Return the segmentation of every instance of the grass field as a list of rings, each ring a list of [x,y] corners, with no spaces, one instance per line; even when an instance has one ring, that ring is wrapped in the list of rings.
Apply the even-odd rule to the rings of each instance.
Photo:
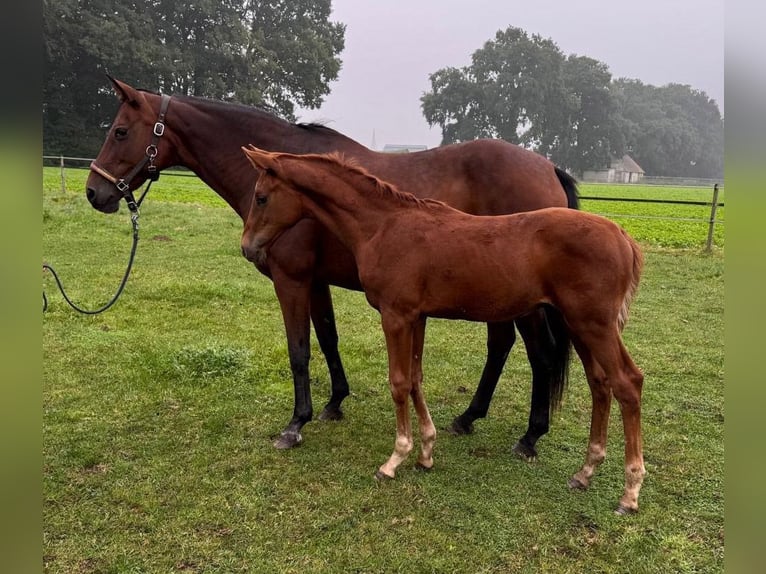
[[[287,452],[274,450],[270,443],[292,415],[292,387],[280,311],[270,283],[239,255],[240,220],[194,178],[161,178],[143,206],[137,264],[121,300],[103,316],[79,316],[66,307],[49,276],[42,279],[51,304],[43,320],[44,400],[44,570],[51,573],[216,572],[572,572],[723,572],[724,543],[723,232],[719,229],[713,254],[702,254],[706,225],[675,221],[668,232],[651,226],[659,220],[626,218],[625,225],[645,247],[646,267],[624,339],[644,374],[644,451],[648,470],[637,516],[619,517],[612,514],[624,482],[620,410],[613,406],[608,456],[588,493],[570,493],[565,482],[582,462],[588,434],[590,399],[579,362],[573,364],[571,385],[533,464],[512,457],[510,447],[526,428],[531,378],[521,343],[512,351],[487,419],[468,437],[437,436],[434,471],[423,475],[406,462],[394,482],[378,485],[371,476],[392,450],[395,418],[386,380],[386,354],[378,316],[359,293],[333,289],[342,355],[352,389],[342,422],[307,424],[302,447]],[[92,210],[83,196],[85,171],[69,172],[67,193],[61,193],[58,170],[44,170],[43,249],[47,261],[56,267],[75,301],[90,308],[103,304],[116,288],[128,257],[131,230],[124,210],[110,217]],[[467,405],[484,361],[484,326],[470,323],[431,320],[428,327],[424,362],[426,394],[437,429],[443,428]],[[311,363],[315,412],[330,393],[326,365],[314,341]],[[680,238],[694,225],[693,241]],[[584,196],[596,191],[582,185]]]

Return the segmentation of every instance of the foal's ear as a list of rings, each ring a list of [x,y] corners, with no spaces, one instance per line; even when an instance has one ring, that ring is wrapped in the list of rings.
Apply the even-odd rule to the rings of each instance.
[[[137,108],[146,100],[139,91],[127,84],[118,80],[107,74],[107,76],[111,82],[116,95],[122,103],[127,103]]]
[[[276,161],[276,154],[274,153],[259,149],[251,144],[249,147],[242,147],[241,149],[254,167],[266,171],[266,170],[275,171]]]

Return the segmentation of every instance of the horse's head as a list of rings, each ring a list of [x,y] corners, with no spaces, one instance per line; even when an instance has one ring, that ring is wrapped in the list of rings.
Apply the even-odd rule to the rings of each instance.
[[[117,211],[124,192],[120,190],[120,181],[127,191],[135,190],[148,178],[158,174],[159,170],[174,163],[173,150],[167,140],[171,139],[160,118],[163,101],[169,102],[169,98],[137,90],[126,84],[110,77],[116,94],[122,103],[111,125],[104,143],[97,157],[91,165],[91,172],[86,183],[86,195],[92,206],[102,212],[109,213]]]
[[[290,184],[283,179],[283,168],[279,160],[281,154],[269,152],[250,146],[249,148],[241,147],[245,154],[252,164],[260,173],[255,185],[250,209],[245,224],[241,242],[243,255],[249,260],[257,264],[264,262],[269,245],[287,228],[297,223],[303,216],[303,212],[300,195]]]

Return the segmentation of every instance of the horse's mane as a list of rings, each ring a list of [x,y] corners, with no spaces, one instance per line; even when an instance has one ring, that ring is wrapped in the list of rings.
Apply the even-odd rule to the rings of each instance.
[[[315,122],[290,122],[281,117],[276,109],[267,105],[249,105],[233,101],[219,100],[196,96],[180,95],[173,95],[173,97],[183,101],[191,102],[217,114],[234,114],[238,117],[238,121],[242,121],[242,116],[262,118],[266,115],[273,121],[286,126],[290,126],[314,133],[321,133],[348,139],[345,135],[321,123]]]
[[[341,152],[334,152],[327,154],[310,156],[315,160],[320,161],[331,167],[340,177],[345,178],[349,176],[362,180],[364,185],[354,185],[355,189],[361,189],[366,190],[371,188],[378,196],[394,199],[404,204],[421,208],[442,208],[448,206],[444,202],[428,198],[419,198],[411,193],[399,190],[396,186],[375,176],[362,167],[355,158],[348,158]]]

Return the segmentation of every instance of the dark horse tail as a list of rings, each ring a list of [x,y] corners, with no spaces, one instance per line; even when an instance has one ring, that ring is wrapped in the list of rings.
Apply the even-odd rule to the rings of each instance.
[[[544,306],[544,313],[548,329],[549,351],[547,355],[548,367],[550,371],[549,405],[552,411],[560,406],[568,381],[572,346],[569,332],[561,313],[553,307]],[[579,209],[579,199],[576,179],[559,167],[555,167],[555,173],[567,197],[567,206],[572,209]]]
[[[579,199],[576,179],[567,173],[559,167],[555,167],[555,173],[567,197],[567,206],[572,209],[579,209]]]

